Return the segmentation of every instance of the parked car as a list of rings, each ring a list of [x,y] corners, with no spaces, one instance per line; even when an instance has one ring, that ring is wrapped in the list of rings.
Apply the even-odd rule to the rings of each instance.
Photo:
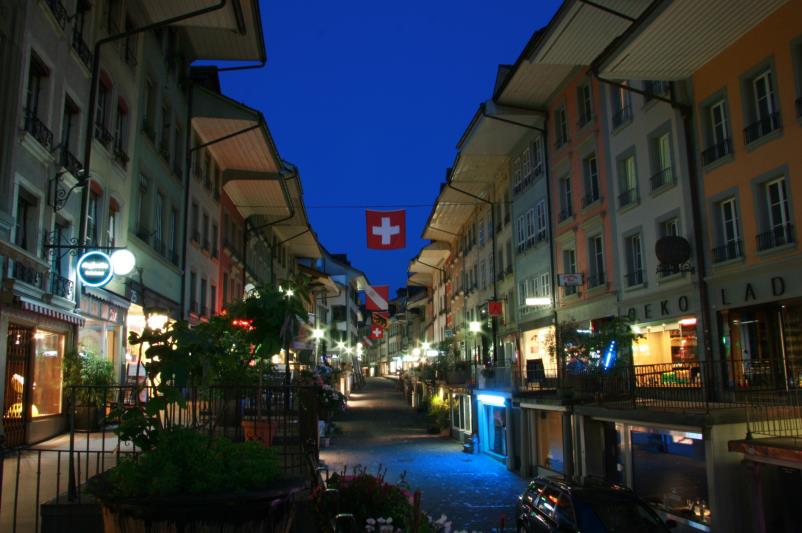
[[[534,479],[519,498],[517,513],[517,531],[529,533],[581,532],[586,533],[665,533],[677,525],[672,521],[664,522],[651,507],[637,498],[633,492],[625,487],[589,479],[570,481],[550,477]]]

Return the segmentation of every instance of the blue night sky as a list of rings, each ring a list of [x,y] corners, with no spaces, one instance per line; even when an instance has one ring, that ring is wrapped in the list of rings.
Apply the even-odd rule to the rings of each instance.
[[[392,292],[405,285],[407,264],[425,242],[419,237],[446,171],[456,157],[455,146],[481,101],[490,98],[498,64],[512,64],[533,32],[548,22],[560,3],[556,0],[443,0],[392,2],[377,0],[295,0],[262,2],[263,24],[266,38],[268,62],[265,69],[220,74],[225,94],[263,111],[282,157],[300,168],[310,220],[323,245],[332,253],[347,253],[353,265],[365,272],[372,284],[389,284]],[[364,206],[407,206],[407,249],[396,251],[375,251],[366,249]],[[325,208],[334,205],[361,206],[349,208]]]

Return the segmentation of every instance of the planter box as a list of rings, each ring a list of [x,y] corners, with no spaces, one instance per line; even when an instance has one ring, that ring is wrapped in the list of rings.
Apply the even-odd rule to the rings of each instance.
[[[268,447],[272,444],[273,438],[276,434],[277,422],[273,420],[263,419],[250,420],[246,419],[241,421],[245,441],[257,441]]]

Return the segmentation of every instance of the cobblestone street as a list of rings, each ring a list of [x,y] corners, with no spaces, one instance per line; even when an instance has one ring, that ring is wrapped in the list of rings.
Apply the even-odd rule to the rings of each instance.
[[[436,517],[445,512],[455,528],[488,532],[498,530],[501,516],[506,516],[506,531],[514,531],[514,512],[516,499],[525,485],[525,481],[506,469],[505,465],[485,455],[469,455],[462,453],[462,446],[456,440],[425,434],[425,416],[416,412],[404,402],[395,382],[384,378],[369,378],[365,388],[352,394],[347,412],[335,421],[343,430],[343,434],[333,438],[331,447],[321,451],[321,458],[329,467],[332,472],[340,470],[345,466],[363,465],[375,473],[380,465],[388,469],[387,480],[395,482],[404,471],[411,488],[421,490],[424,510]]]

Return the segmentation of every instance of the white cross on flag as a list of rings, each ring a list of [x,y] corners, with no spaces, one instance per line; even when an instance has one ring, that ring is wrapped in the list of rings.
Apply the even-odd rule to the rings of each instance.
[[[389,288],[388,284],[383,286],[366,286],[364,291],[366,299],[365,304],[368,311],[388,311]]]
[[[394,249],[400,249],[405,247],[405,210],[391,211],[376,211],[366,210],[367,236],[367,247],[370,249],[389,250]]]
[[[381,327],[377,326],[374,325],[371,330],[370,335],[370,339],[378,340],[383,338],[383,330]]]

